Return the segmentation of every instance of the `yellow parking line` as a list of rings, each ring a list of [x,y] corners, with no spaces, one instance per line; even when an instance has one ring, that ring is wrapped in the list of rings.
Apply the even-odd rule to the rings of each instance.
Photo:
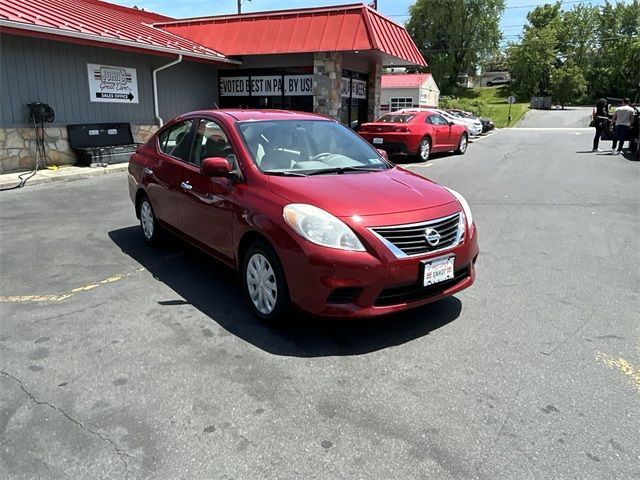
[[[69,298],[78,293],[95,289],[102,285],[113,283],[145,270],[144,268],[138,268],[133,272],[111,276],[97,282],[74,288],[66,292],[58,294],[28,295],[0,296],[0,303],[21,302],[52,302],[61,301]]]
[[[621,373],[627,376],[630,384],[640,393],[640,369],[636,368],[628,361],[622,358],[616,358],[601,352],[597,352],[596,359],[602,362],[611,369],[616,369]]]

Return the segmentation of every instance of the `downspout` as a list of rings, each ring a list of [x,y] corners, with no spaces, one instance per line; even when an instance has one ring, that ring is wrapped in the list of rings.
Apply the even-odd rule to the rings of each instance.
[[[153,82],[154,104],[154,111],[155,117],[160,127],[164,126],[163,125],[163,120],[160,116],[159,111],[158,92],[157,77],[157,73],[162,70],[166,69],[175,65],[181,62],[183,58],[182,54],[179,54],[177,59],[165,65],[159,67],[153,70]]]

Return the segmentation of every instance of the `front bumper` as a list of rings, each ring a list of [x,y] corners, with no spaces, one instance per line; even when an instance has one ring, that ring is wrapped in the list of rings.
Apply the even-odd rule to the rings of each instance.
[[[364,238],[368,252],[352,252],[326,248],[305,242],[302,251],[291,251],[279,252],[285,270],[292,302],[298,309],[319,317],[364,318],[388,314],[418,307],[454,294],[472,285],[476,277],[475,264],[479,252],[475,225],[466,229],[464,242],[454,247],[435,253],[406,258],[397,258],[373,236]],[[423,288],[421,281],[422,261],[454,254],[454,278]]]

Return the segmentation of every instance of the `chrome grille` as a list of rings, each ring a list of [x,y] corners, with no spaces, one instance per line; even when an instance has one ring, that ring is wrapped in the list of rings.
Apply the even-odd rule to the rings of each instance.
[[[453,215],[420,223],[379,227],[373,227],[369,229],[398,257],[405,257],[419,255],[438,251],[455,246],[462,241],[464,233],[464,226],[461,227],[461,212]],[[432,245],[427,241],[426,234],[428,230],[434,230],[441,236],[437,244]]]

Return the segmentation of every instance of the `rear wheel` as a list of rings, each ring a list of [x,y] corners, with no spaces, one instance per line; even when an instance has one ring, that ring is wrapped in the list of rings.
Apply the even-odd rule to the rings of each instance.
[[[290,305],[289,293],[283,269],[273,248],[265,242],[259,241],[251,246],[244,257],[242,272],[243,286],[253,314],[263,322],[272,325],[281,322]]]
[[[153,208],[147,196],[145,194],[140,201],[139,210],[140,224],[144,239],[148,244],[157,245],[161,236],[161,228],[158,224],[157,219],[154,213]]]
[[[431,151],[431,142],[428,138],[424,137],[420,143],[418,150],[418,156],[421,161],[426,161],[429,159]]]
[[[466,152],[468,145],[468,137],[466,133],[463,133],[461,136],[459,141],[457,150],[454,152],[457,154],[462,155]]]

